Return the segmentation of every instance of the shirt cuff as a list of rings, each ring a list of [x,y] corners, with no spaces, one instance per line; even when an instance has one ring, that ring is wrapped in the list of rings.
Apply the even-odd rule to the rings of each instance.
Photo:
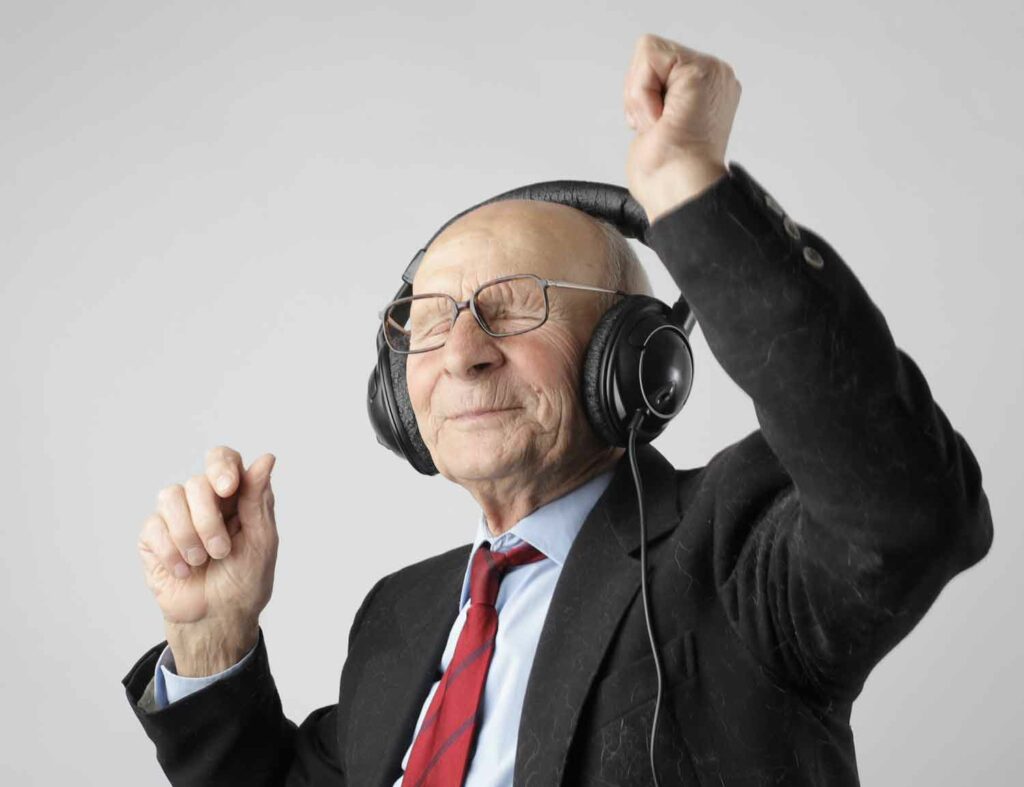
[[[256,649],[256,644],[235,664],[220,672],[210,676],[194,677],[179,676],[175,671],[176,667],[171,649],[168,644],[164,649],[157,661],[155,671],[154,697],[158,708],[162,709],[175,702],[239,671],[252,656]]]

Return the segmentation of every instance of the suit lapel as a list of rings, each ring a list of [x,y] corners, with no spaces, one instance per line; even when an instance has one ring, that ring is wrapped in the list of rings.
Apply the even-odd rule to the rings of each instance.
[[[563,777],[567,753],[578,723],[579,713],[600,664],[625,610],[640,588],[638,549],[640,540],[636,493],[628,458],[624,454],[607,489],[590,512],[572,546],[555,589],[541,633],[526,692],[519,728],[514,781],[515,786],[534,784],[558,785]],[[648,543],[668,531],[679,522],[674,468],[656,449],[647,445],[637,448],[637,459],[643,486],[645,517]]]
[[[577,725],[579,711],[620,619],[639,588],[639,526],[635,488],[626,455],[617,466],[611,482],[586,519],[571,548],[553,594],[533,662],[521,716],[514,778],[515,784],[558,784],[562,777],[568,748]],[[352,718],[357,719],[349,734],[349,783],[390,787],[401,773],[401,761],[410,742],[423,703],[435,679],[446,641],[458,613],[458,598],[471,547],[469,543],[443,555],[402,592],[395,604],[395,626],[373,644],[352,702]],[[649,542],[657,538],[678,523],[673,466],[650,445],[637,448]]]
[[[458,613],[458,598],[471,547],[467,544],[441,556],[437,562],[421,572],[418,580],[403,591],[396,602],[393,635],[385,641],[375,642],[353,704],[353,718],[358,720],[351,733],[349,784],[390,786],[401,774],[401,761],[410,742],[424,701],[438,674],[438,669],[447,639]]]

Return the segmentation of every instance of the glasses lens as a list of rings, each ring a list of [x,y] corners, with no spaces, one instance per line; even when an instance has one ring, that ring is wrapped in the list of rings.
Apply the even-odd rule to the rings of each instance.
[[[476,296],[476,307],[479,315],[489,331],[497,335],[510,335],[534,329],[543,323],[547,314],[547,305],[543,286],[538,280],[531,277],[521,277],[490,283],[479,290]]]
[[[385,310],[384,321],[385,338],[392,350],[406,353],[423,351],[440,347],[444,344],[452,326],[452,301],[445,296],[426,295],[400,299],[394,302]]]

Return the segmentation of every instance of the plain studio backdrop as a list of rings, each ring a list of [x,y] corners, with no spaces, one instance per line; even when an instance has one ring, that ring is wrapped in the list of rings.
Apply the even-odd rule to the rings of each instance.
[[[480,199],[529,182],[568,177],[625,184],[625,158],[633,133],[623,118],[622,83],[637,37],[650,31],[732,63],[744,89],[726,158],[744,164],[796,220],[822,234],[842,255],[885,316],[897,344],[920,365],[940,406],[976,454],[994,515],[995,543],[984,561],[953,579],[917,628],[872,672],[852,717],[864,785],[1019,785],[1022,681],[1020,487],[1022,363],[1021,274],[1024,116],[1020,104],[1024,7],[1010,2],[740,3],[401,3],[147,3],[125,2],[5,3],[0,14],[0,216],[0,324],[5,363],[0,394],[3,502],[0,781],[6,785],[160,785],[166,782],[119,681],[145,649],[163,640],[162,619],[143,579],[135,541],[160,488],[202,471],[205,450],[226,443],[251,459],[273,451],[280,547],[274,596],[261,619],[285,712],[294,722],[335,701],[352,614],[377,577],[473,539],[478,509],[468,493],[439,476],[423,477],[375,442],[364,406],[379,308],[394,294],[407,261],[445,219]],[[696,467],[758,426],[751,401],[718,366],[697,327],[695,388],[681,416],[655,444],[677,467]],[[659,298],[670,301],[679,293],[654,253],[637,244]]]

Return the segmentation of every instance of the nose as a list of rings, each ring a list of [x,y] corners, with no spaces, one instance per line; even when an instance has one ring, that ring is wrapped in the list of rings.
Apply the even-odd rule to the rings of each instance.
[[[453,325],[446,342],[441,351],[445,353],[445,368],[452,376],[470,379],[500,365],[503,357],[495,338],[486,333],[467,307],[459,313]]]

